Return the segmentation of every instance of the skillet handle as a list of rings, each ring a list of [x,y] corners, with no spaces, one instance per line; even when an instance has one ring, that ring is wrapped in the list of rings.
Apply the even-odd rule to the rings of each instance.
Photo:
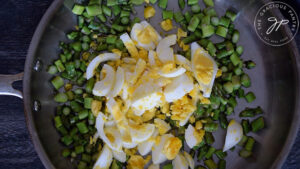
[[[18,81],[22,80],[23,78],[24,73],[23,72],[18,74],[12,75],[1,75],[0,73],[0,95],[7,95],[14,96],[18,97],[22,99],[23,97],[23,96],[22,92],[17,90],[12,87],[12,83]]]

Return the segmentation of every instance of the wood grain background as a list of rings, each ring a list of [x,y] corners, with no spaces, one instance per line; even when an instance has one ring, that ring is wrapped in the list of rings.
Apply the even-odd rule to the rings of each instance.
[[[33,34],[42,16],[53,0],[1,0],[0,3],[0,74],[15,74],[23,71],[25,59],[28,47]],[[27,130],[23,109],[23,100],[14,97],[0,96],[0,169],[43,169],[44,167],[37,155],[34,149]],[[282,169],[300,169],[300,131],[298,135],[293,147]],[[299,12],[300,0],[289,2],[293,7],[298,8],[298,14]],[[300,36],[299,32],[296,38],[299,50],[300,48]],[[19,82],[14,85],[17,89],[21,89],[21,83]]]

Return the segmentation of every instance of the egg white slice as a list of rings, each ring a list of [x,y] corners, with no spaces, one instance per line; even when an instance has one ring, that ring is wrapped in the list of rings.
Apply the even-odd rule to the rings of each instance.
[[[183,155],[182,153],[179,153],[173,161],[172,160],[173,169],[188,169],[189,165],[186,159]]]
[[[135,67],[135,71],[134,72],[129,78],[129,82],[130,84],[134,84],[137,80],[142,74],[144,71],[146,67],[146,63],[143,59],[139,59]]]
[[[113,159],[113,155],[112,152],[109,147],[105,144],[101,152],[99,157],[95,163],[93,169],[97,169],[99,168],[103,169],[107,169],[109,168],[111,164]]]
[[[213,68],[212,79],[208,85],[207,85],[203,83],[198,79],[196,78],[203,92],[203,96],[209,98],[211,93],[214,82],[218,69],[217,65],[214,59],[210,56],[208,52],[200,46],[197,42],[193,42],[191,45],[192,64],[192,69],[194,73],[194,76],[197,77],[197,71],[195,71],[196,64],[192,61],[194,61],[194,56],[196,52],[196,50],[200,49],[200,53],[204,56],[206,57],[213,62]]]
[[[121,35],[120,38],[122,41],[124,45],[127,49],[130,55],[135,58],[138,58],[139,54],[134,42],[132,40],[129,36],[128,33],[125,33]]]
[[[120,151],[121,149],[122,142],[120,133],[119,132],[116,128],[112,127],[109,127],[109,130],[104,130],[104,124],[106,119],[104,115],[100,112],[97,117],[96,120],[96,126],[97,132],[98,132],[100,137],[111,149],[116,151]],[[107,136],[105,135],[108,134],[113,137],[114,137],[114,142],[111,142]]]
[[[192,148],[198,144],[200,143],[198,141],[194,134],[196,131],[194,127],[190,124],[189,124],[187,129],[185,131],[185,138],[187,145],[191,148]]]
[[[177,54],[175,56],[175,63],[183,67],[189,71],[191,71],[191,66],[192,68],[191,64],[191,61],[184,57],[184,56]]]
[[[155,138],[158,134],[158,130],[156,128],[152,135],[149,139],[141,143],[139,143],[137,149],[138,147],[138,152],[143,156],[147,155],[150,151],[151,153],[152,148],[155,143]]]
[[[129,57],[125,57],[121,60],[125,63],[128,64],[136,64],[136,60],[133,58]]]
[[[195,164],[194,160],[191,155],[184,151],[183,154],[186,159],[188,163],[190,168],[193,169],[195,168]]]
[[[158,43],[156,51],[158,55],[159,56],[164,49],[169,48],[171,48],[169,47],[176,44],[176,37],[178,37],[174,34],[173,34],[171,35],[170,35],[164,38]]]
[[[133,142],[140,143],[145,141],[149,139],[153,133],[155,129],[155,126],[152,124],[148,123],[144,123],[139,125],[134,124],[134,125],[129,124],[130,136],[131,134],[132,140]]]
[[[167,158],[163,153],[163,149],[166,142],[168,138],[173,137],[174,137],[173,135],[169,134],[165,134],[160,137],[160,140],[158,144],[159,145],[155,144],[154,145],[152,152],[152,160],[154,164],[158,164],[162,163],[167,160]]]
[[[157,52],[159,60],[163,63],[172,62],[174,62],[174,50],[172,48],[168,47],[163,49],[162,49],[160,53]]]
[[[159,166],[160,165],[155,164],[151,164],[148,169],[160,169]]]
[[[112,151],[113,155],[114,158],[123,163],[126,161],[126,153],[123,151],[117,152],[119,151]]]
[[[223,149],[223,153],[224,152],[230,149],[240,142],[241,138],[242,140],[243,133],[243,129],[240,123],[236,122],[235,120],[231,120],[227,128],[227,132],[225,142]]]
[[[98,67],[101,62],[104,62],[110,60],[116,60],[120,59],[120,56],[117,55],[113,53],[103,53],[105,54],[101,54],[95,57],[89,64],[86,71],[86,78],[89,79],[93,77],[95,73],[95,69]]]
[[[115,81],[115,70],[110,66],[106,64],[105,64],[102,69],[104,69],[101,71],[106,71],[106,75],[105,78],[100,81],[96,82],[93,89],[93,94],[96,96],[105,96],[110,92]]]
[[[152,50],[149,50],[148,57],[149,62],[150,66],[152,66],[156,65],[155,58],[156,52]]]
[[[139,143],[133,142],[124,142],[123,140],[123,147],[129,149],[135,148],[138,144]]]
[[[137,23],[133,25],[130,35],[133,40],[137,42],[137,46],[143,48],[147,50],[154,50],[156,46],[156,43],[161,40],[161,37],[157,31],[146,21],[142,21],[141,23]],[[145,30],[147,27],[154,33],[157,38],[157,42],[151,42],[147,44],[140,42],[138,37],[138,33]]]
[[[123,87],[125,79],[125,76],[123,68],[119,66],[116,73],[115,83],[113,87],[112,86],[112,91],[107,95],[110,97],[114,97],[118,95]]]
[[[135,113],[135,114],[139,116],[143,114],[146,110],[149,110],[155,107],[161,103],[161,95],[162,97],[161,91],[162,93],[161,88],[152,82],[148,81],[150,82],[144,83],[143,83],[136,88],[132,95],[131,106],[136,110]]]
[[[191,112],[187,115],[189,116],[185,116],[187,117],[183,120],[180,120],[179,123],[180,126],[184,126],[188,121],[192,115],[194,113],[192,112]]]
[[[174,78],[172,82],[165,87],[164,91],[164,95],[167,102],[173,102],[181,98],[186,94],[190,92],[193,88],[194,87],[192,79],[190,79],[185,73],[179,76]]]
[[[182,67],[178,67],[180,68],[177,68],[167,73],[163,73],[162,71],[159,71],[159,75],[163,76],[164,77],[171,78],[179,76],[186,72],[186,69]]]

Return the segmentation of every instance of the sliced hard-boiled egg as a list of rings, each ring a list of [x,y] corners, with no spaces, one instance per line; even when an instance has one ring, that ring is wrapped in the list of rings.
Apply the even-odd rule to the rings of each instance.
[[[109,168],[111,164],[113,159],[113,155],[112,152],[109,147],[105,144],[103,148],[99,157],[95,163],[93,169],[107,169]]]
[[[176,44],[176,36],[177,35],[173,34],[171,35],[170,35],[166,37],[159,41],[159,43],[158,43],[156,51],[158,55],[166,48],[171,48],[169,47]]]
[[[146,21],[142,21],[141,23],[137,23],[133,25],[130,35],[132,39],[136,42],[137,42],[137,46],[143,48],[147,50],[154,50],[156,46],[161,39],[161,37],[157,31]]]
[[[162,63],[173,62],[174,60],[174,52],[173,48],[168,47],[163,49],[162,49],[160,53],[157,52],[158,57],[159,59]]]
[[[204,130],[196,130],[190,123],[188,127],[185,131],[185,138],[187,145],[191,148],[192,148],[198,144],[203,140],[203,137],[205,133]]]
[[[167,158],[163,153],[163,149],[165,144],[168,139],[169,138],[174,136],[170,134],[164,134],[166,135],[158,136],[156,139],[156,141],[152,151],[152,160],[154,164],[158,164],[162,163],[167,160]]]
[[[161,99],[162,95],[161,92],[162,92],[160,87],[152,82],[148,81],[150,82],[144,83],[143,83],[136,88],[132,95],[131,105],[135,110],[135,114],[140,116],[141,115],[147,110],[149,110],[155,107],[161,103]]]
[[[158,167],[160,166],[156,164],[152,164],[147,168],[150,169],[161,169]]]
[[[129,36],[128,33],[125,33],[121,35],[120,38],[122,41],[124,45],[127,49],[130,54],[133,58],[138,58],[139,56],[139,54],[134,42],[132,40]]]
[[[188,169],[189,165],[188,162],[182,153],[179,153],[173,161],[172,160],[173,169]]]
[[[193,112],[189,112],[187,116],[186,115],[185,119],[179,121],[179,125],[182,126],[183,126],[187,123],[191,116],[192,116]]]
[[[140,143],[145,141],[149,139],[152,135],[155,129],[155,127],[154,125],[149,123],[137,124],[130,123],[129,126],[130,133],[133,142]]]
[[[138,147],[138,152],[143,156],[144,156],[149,153],[152,149],[152,148],[155,143],[155,139],[158,134],[158,130],[156,129],[153,133],[151,137],[147,140],[141,143],[139,143],[137,149]]]
[[[183,67],[189,71],[191,71],[191,66],[192,68],[191,64],[190,60],[189,60],[183,56],[178,54],[176,54],[175,57],[175,63]]]
[[[190,168],[193,169],[195,168],[195,164],[194,160],[191,155],[184,151],[183,154],[186,159],[188,163]]]
[[[130,142],[123,141],[123,147],[129,149],[135,148],[138,144],[138,143],[132,141]]]
[[[154,118],[154,123],[156,127],[157,128],[160,135],[162,135],[168,132],[171,128],[171,127],[168,123],[161,119],[157,118],[155,120]]]
[[[98,67],[101,62],[104,62],[110,60],[116,60],[120,59],[120,56],[116,55],[118,54],[110,53],[103,53],[105,54],[101,54],[95,57],[89,64],[86,71],[86,78],[89,79],[93,77],[95,73],[95,69]]]
[[[159,74],[164,77],[171,78],[179,76],[186,72],[186,69],[182,67],[179,67],[179,68],[169,71],[171,72],[165,73],[161,71],[159,71]]]
[[[123,151],[118,151],[120,152],[116,151],[113,150],[112,153],[113,153],[113,157],[119,161],[123,163],[126,161],[126,153]]]
[[[192,69],[197,80],[203,93],[204,98],[205,97],[210,97],[210,96],[214,82],[218,69],[217,65],[213,58],[209,55],[207,51],[206,51],[200,46],[199,46],[197,42],[193,42],[191,45],[192,65]]]
[[[139,59],[137,62],[136,66],[135,67],[134,73],[129,77],[129,83],[134,84],[137,80],[142,74],[144,71],[146,67],[146,63],[143,59]]]
[[[182,141],[177,137],[176,137],[172,136],[174,137],[169,137],[166,142],[163,148],[163,154],[165,154],[165,156],[166,156],[168,160],[172,160],[176,157],[180,150],[182,146]]]
[[[176,44],[176,35],[169,35],[163,39],[158,43],[156,51],[159,59],[164,63],[172,61],[171,62],[175,61],[174,60],[174,57],[173,48],[171,48],[169,47],[175,44]]]
[[[112,115],[115,122],[123,137],[124,134],[128,135],[128,131],[126,131],[128,124],[128,122],[126,118],[124,113],[120,110],[120,106],[119,105],[114,99],[115,98],[111,98],[107,101],[106,105],[108,110]]]
[[[238,123],[234,120],[231,120],[227,128],[227,132],[225,142],[223,149],[223,153],[224,152],[230,149],[236,145],[238,143],[239,143],[242,138],[243,134],[243,129],[240,123]]]
[[[127,64],[136,64],[136,59],[129,57],[125,57],[121,59],[123,60],[122,61]]]
[[[174,78],[172,82],[165,87],[164,92],[165,98],[167,102],[173,102],[181,98],[186,94],[190,92],[193,88],[194,87],[192,79],[187,76],[185,72],[184,74],[183,74],[179,76]]]
[[[103,141],[104,142],[113,150],[117,151],[121,151],[121,147],[122,143],[121,136],[120,132],[114,127],[108,127],[104,129],[104,125],[105,121],[106,120],[104,115],[100,112],[97,117],[96,120],[96,126],[97,132],[98,132],[100,137]]]
[[[114,97],[118,95],[123,87],[125,79],[125,76],[123,68],[119,66],[116,73],[115,82],[113,88],[112,86],[112,91],[107,95],[110,97]]]
[[[110,92],[115,81],[115,69],[108,65],[106,63],[101,70],[106,72],[106,76],[102,80],[95,83],[93,90],[93,94],[97,96],[105,96]]]
[[[155,58],[156,52],[152,50],[149,50],[148,58],[150,66],[152,66],[156,65]]]

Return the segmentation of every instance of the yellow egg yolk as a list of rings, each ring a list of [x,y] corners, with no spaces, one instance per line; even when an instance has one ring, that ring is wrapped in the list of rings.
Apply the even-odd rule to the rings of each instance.
[[[213,72],[214,68],[213,61],[209,58],[202,54],[201,53],[201,49],[197,49],[194,54],[193,59],[192,61],[195,67],[196,78],[199,82],[204,84],[207,85],[212,81],[213,77]]]
[[[156,11],[155,10],[152,6],[147,6],[144,10],[144,18],[146,19],[150,18],[154,16]]]
[[[127,162],[127,169],[144,169],[145,163],[146,165],[146,160],[144,160],[142,156],[138,155],[132,155]]]
[[[193,134],[197,141],[197,144],[201,142],[202,142],[203,138],[205,134],[205,131],[203,130],[195,130]]]
[[[161,24],[161,28],[165,31],[169,31],[173,29],[172,19],[171,21],[171,19],[167,19],[163,21],[159,24]]]
[[[156,45],[158,42],[158,36],[156,32],[153,27],[149,26],[147,26],[142,30],[136,30],[135,33],[136,33],[138,42],[139,42],[143,44],[151,44],[149,43],[154,42]]]
[[[137,49],[134,43],[130,41],[131,42],[128,42],[124,43],[125,46],[130,54],[133,58],[138,58],[139,56],[138,50]]]
[[[168,138],[163,148],[163,154],[165,154],[168,160],[172,160],[176,157],[179,152],[181,147],[182,147],[182,142],[179,138],[175,137],[172,137]]]
[[[172,106],[171,105],[172,114],[171,119],[174,120],[185,120],[192,111],[193,113],[196,109],[196,106],[193,105],[192,100],[193,99],[189,99],[186,95],[184,97],[174,102]]]

